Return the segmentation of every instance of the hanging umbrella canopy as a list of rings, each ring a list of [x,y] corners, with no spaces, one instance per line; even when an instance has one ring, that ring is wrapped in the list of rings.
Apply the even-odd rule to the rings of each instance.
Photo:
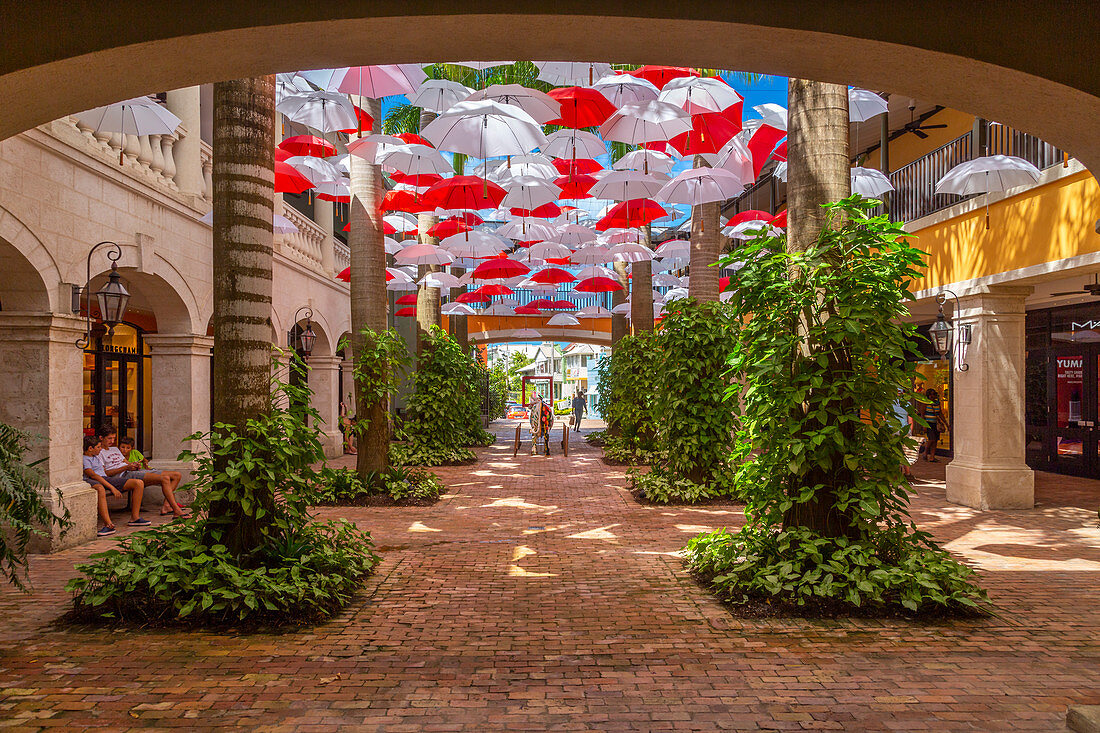
[[[563,176],[559,177],[554,180],[554,185],[559,188],[561,198],[576,199],[591,198],[590,189],[597,183],[597,179],[591,176],[585,175],[575,175],[573,176]]]
[[[602,245],[611,245],[624,243],[637,242],[641,242],[641,235],[636,229],[623,227],[609,227],[598,236],[597,242]],[[610,209],[607,213],[611,213]],[[611,207],[612,211],[615,208]]]
[[[727,225],[732,226],[745,222],[752,221],[758,221],[765,224],[772,222],[773,216],[766,211],[749,209],[735,214],[728,219]]]
[[[441,248],[433,245],[423,244],[416,244],[403,249],[395,255],[395,261],[400,264],[429,265],[447,265],[454,261],[454,255]]]
[[[657,273],[652,276],[652,281],[653,285],[661,287],[678,287],[680,284],[680,279],[673,275],[666,273]]]
[[[640,149],[628,153],[613,164],[614,170],[647,170],[651,173],[661,173],[667,175],[671,175],[674,163],[673,159],[665,153],[644,149]]]
[[[744,142],[739,136],[735,136],[724,144],[717,154],[713,167],[726,170],[734,175],[745,186],[750,185],[755,181],[756,175],[752,154]]]
[[[365,66],[324,69],[299,72],[299,74],[327,91],[358,95],[362,97],[379,98],[395,95],[413,95],[420,81],[412,79],[406,71],[397,65],[372,65]],[[424,76],[421,71],[420,80]]]
[[[511,208],[510,213],[515,216],[522,217],[551,218],[556,217],[562,213],[562,208],[556,203],[552,202],[533,209]]]
[[[684,67],[649,65],[645,65],[627,73],[633,76],[645,79],[653,84],[659,89],[663,89],[672,79],[690,76],[701,76],[695,69]]]
[[[490,259],[477,266],[473,273],[473,279],[500,279],[523,275],[525,276],[531,269],[522,263],[509,259]]]
[[[388,237],[384,237],[384,249],[387,254],[395,254],[403,249],[406,246],[398,242],[387,236]]]
[[[531,256],[543,259],[554,258],[569,258],[572,252],[567,246],[556,242],[548,242],[544,241],[536,244],[531,247],[530,252]]]
[[[365,130],[369,131],[373,129],[374,121],[372,117],[360,107],[353,104],[353,106],[357,120],[357,124],[351,128],[337,130],[337,132],[348,134],[357,134],[361,133]]]
[[[411,191],[394,189],[386,192],[381,205],[382,211],[398,211],[412,213],[419,213],[427,211],[431,211],[433,207],[425,205],[422,197]]]
[[[510,295],[514,294],[512,289],[502,283],[490,283],[480,286],[475,292],[483,296],[497,296]]]
[[[453,174],[454,170],[452,166],[441,154],[438,150],[428,146],[417,144],[403,144],[399,146],[387,146],[376,155],[376,162],[385,166],[397,170],[407,175],[414,176],[432,175],[445,177]]]
[[[625,104],[652,101],[658,98],[660,90],[648,80],[627,74],[611,74],[601,78],[591,86],[602,94],[617,108]]]
[[[429,79],[423,83],[414,95],[409,99],[409,103],[413,106],[436,113],[441,113],[458,103],[463,101],[473,94],[474,90],[456,81],[441,79]]]
[[[572,311],[577,309],[576,304],[569,300],[563,299],[559,299],[552,302],[552,308],[555,310]]]
[[[570,260],[575,264],[595,264],[604,263],[612,261],[612,256],[609,250],[603,247],[596,245],[591,245],[578,250],[571,255]]]
[[[492,68],[509,65],[516,63],[515,61],[466,61],[462,62],[446,62],[452,65],[459,66],[463,66],[480,72]]]
[[[594,81],[613,73],[611,65],[606,63],[566,62],[533,62],[539,71],[537,78],[554,86],[587,85],[591,86]]]
[[[350,142],[346,146],[348,153],[363,159],[372,164],[380,164],[379,157],[390,149],[399,148],[408,143],[395,136],[379,134],[371,134]]]
[[[732,173],[723,169],[700,168],[686,170],[673,178],[661,189],[656,198],[671,204],[684,204],[693,206],[716,201],[722,201],[739,196],[745,185]]]
[[[602,93],[590,88],[573,86],[551,90],[548,95],[560,103],[560,116],[548,123],[576,129],[601,125],[615,110],[614,106]]]
[[[330,142],[314,135],[299,135],[285,138],[277,147],[288,152],[295,156],[309,156],[322,157],[333,156],[338,153],[337,148]]]
[[[504,251],[508,246],[506,242],[496,235],[480,230],[475,230],[453,235],[443,240],[439,245],[456,257],[473,258],[495,257]]]
[[[344,181],[344,175],[342,170],[330,162],[321,158],[307,155],[297,155],[286,159],[285,163],[293,167],[315,184],[326,182]]]
[[[447,219],[434,224],[427,232],[428,236],[440,238],[444,238],[470,231],[473,227],[459,220],[453,219]]]
[[[313,91],[295,95],[289,95],[279,102],[276,109],[290,120],[326,133],[357,126],[357,118],[352,104],[345,95],[335,92]]]
[[[1038,180],[1041,172],[1036,167],[1020,157],[1001,155],[979,157],[962,163],[953,168],[936,183],[935,194],[954,194],[965,196],[984,193],[1001,192],[1020,186],[1031,184]]]
[[[556,229],[545,222],[538,219],[519,218],[508,222],[495,230],[496,235],[516,240],[526,242],[542,241],[553,237],[558,233]]]
[[[118,133],[137,136],[150,135],[171,135],[182,122],[179,118],[149,97],[137,97],[79,113],[76,118],[96,131]]]
[[[336,181],[326,181],[316,184],[313,189],[315,195],[323,200],[333,201],[343,203],[350,203],[350,191],[347,183],[347,179],[343,179]]]
[[[294,167],[285,161],[274,161],[274,189],[276,193],[290,193],[299,194],[309,189],[314,188],[315,184]]]
[[[450,209],[485,209],[498,207],[507,193],[500,185],[472,176],[454,176],[431,186],[423,195],[423,205],[432,208],[436,207]]]
[[[584,158],[576,159],[559,158],[553,160],[553,167],[562,175],[592,175],[603,170],[603,166],[597,160]]]
[[[547,326],[575,326],[580,324],[580,320],[574,316],[566,313],[557,313],[550,318],[547,322]]]
[[[653,251],[643,245],[636,243],[623,243],[612,247],[610,251],[613,261],[630,263],[639,262],[647,262],[652,260],[654,256]]]
[[[507,305],[499,302],[498,304],[492,305],[481,312],[482,315],[491,316],[510,316],[515,315],[515,311],[513,307]]]
[[[889,111],[887,101],[877,94],[867,90],[851,87],[848,91],[849,101],[849,118],[851,122],[862,122]]]
[[[676,105],[692,115],[703,113],[719,113],[742,102],[740,95],[722,79],[687,76],[682,76],[668,81],[661,90],[658,100]]]
[[[474,291],[459,295],[455,300],[456,303],[486,303],[491,302],[490,296]]]
[[[662,180],[653,174],[646,174],[639,171],[625,170],[610,171],[591,187],[590,193],[593,197],[617,201],[626,201],[632,199],[644,199],[654,196],[668,179]]]
[[[567,223],[560,226],[556,235],[554,241],[570,246],[579,246],[596,240],[597,234],[593,230],[578,224],[571,223]]]
[[[650,102],[625,104],[601,125],[600,134],[604,139],[637,145],[654,142],[664,142],[680,134],[691,132],[691,122],[688,114],[678,106],[659,101]]]
[[[786,132],[788,124],[788,112],[786,108],[776,103],[764,103],[766,104],[757,105],[752,108],[763,119],[763,124],[771,126]]]
[[[475,315],[476,311],[466,304],[458,302],[446,303],[441,308],[441,312],[443,315],[454,316],[466,316]]]
[[[487,100],[474,101],[466,100],[455,105],[441,114],[422,130],[422,135],[437,148],[482,159],[486,158],[519,155],[544,146],[547,142],[539,124],[528,114],[518,107]]]
[[[595,227],[597,231],[607,231],[613,228],[624,228],[639,227],[668,216],[668,212],[655,201],[648,199],[632,199],[616,204],[598,221]]]
[[[556,285],[566,283],[574,282],[577,278],[566,270],[554,267],[547,267],[531,275],[530,279],[535,282],[539,283]]]
[[[468,101],[488,100],[520,108],[540,124],[546,124],[560,115],[560,103],[548,94],[537,90],[527,88],[519,84],[493,84],[482,90],[475,91],[468,97]]]
[[[875,198],[895,189],[888,177],[878,170],[856,166],[851,169],[851,187],[852,193],[856,193],[866,197]]]
[[[732,139],[740,132],[740,126],[731,121],[721,113],[698,113],[691,116],[692,130],[669,139],[669,144],[682,155],[707,154],[716,154]]]
[[[411,305],[413,306],[408,306],[398,309],[394,314],[395,317],[415,317],[417,312],[416,305]]]
[[[600,318],[612,315],[610,310],[601,306],[595,305],[591,306],[587,306],[577,311],[577,317],[586,319],[591,318]]]
[[[531,210],[545,204],[554,202],[562,193],[562,189],[556,185],[544,179],[531,176],[514,176],[502,186],[509,192],[501,202],[501,206],[519,208]]]
[[[527,305],[522,306],[518,306],[514,308],[514,312],[518,315],[533,315],[537,316],[541,314],[538,308]]]
[[[446,288],[461,287],[458,279],[455,275],[442,271],[440,272],[429,272],[424,277],[419,280],[418,284],[425,287]]]
[[[606,267],[599,265],[590,265],[581,269],[577,275],[577,280],[582,280],[599,277],[614,279],[616,274]]]
[[[604,142],[599,136],[584,130],[559,130],[547,136],[547,143],[540,148],[545,155],[560,158],[596,158],[607,153],[607,148]]]
[[[723,229],[723,233],[731,239],[748,240],[760,235],[771,236],[780,236],[782,231],[766,222],[761,220],[746,220],[727,227]]]
[[[417,294],[410,294],[399,297],[395,301],[395,305],[416,305],[417,301]]]
[[[680,239],[673,239],[665,242],[658,246],[655,253],[658,257],[667,258],[678,258],[690,256],[690,242]]]

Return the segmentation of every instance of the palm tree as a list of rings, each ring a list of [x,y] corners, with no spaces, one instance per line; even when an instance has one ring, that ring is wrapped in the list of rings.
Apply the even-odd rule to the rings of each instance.
[[[213,157],[213,329],[212,388],[213,422],[239,427],[270,409],[271,344],[274,184],[275,76],[268,76],[215,83],[214,90]],[[210,515],[225,518],[229,528],[223,541],[234,554],[254,549],[261,541],[261,525],[253,512],[242,512],[234,502],[223,501],[211,506]],[[274,496],[265,496],[259,501],[274,504]]]
[[[803,252],[815,242],[826,223],[826,214],[822,205],[850,196],[848,98],[846,86],[791,78],[788,87],[788,178],[787,182],[788,226],[787,248],[791,252]],[[784,527],[797,526],[806,527],[823,536],[838,536],[850,531],[850,522],[836,506],[835,478],[822,471],[820,476],[810,475],[806,480],[812,485],[820,485],[811,501],[794,504],[784,517]],[[843,434],[852,428],[840,418],[858,413],[858,406],[838,404],[827,419]],[[845,378],[846,366],[836,354],[844,350],[836,349],[830,359],[829,369],[840,379]]]
[[[351,255],[350,280],[353,354],[359,354],[372,346],[361,331],[365,328],[378,334],[387,329],[388,300],[385,279],[386,256],[384,242],[381,205],[384,194],[381,166],[372,164],[356,156],[350,156],[349,167],[351,200],[348,243]],[[356,414],[367,421],[367,428],[358,435],[357,471],[365,482],[388,467],[389,430],[388,415],[388,399],[384,398],[370,403],[357,389]],[[362,99],[359,104],[375,120],[381,119],[381,104],[379,99]]]

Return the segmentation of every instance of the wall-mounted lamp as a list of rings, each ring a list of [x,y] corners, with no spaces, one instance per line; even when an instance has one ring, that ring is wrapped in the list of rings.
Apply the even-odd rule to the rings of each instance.
[[[929,328],[929,334],[935,349],[941,358],[946,358],[952,349],[952,336],[954,329],[958,329],[957,343],[961,345],[970,345],[972,338],[972,324],[961,324],[957,326],[947,319],[944,313],[943,306],[949,294],[956,302],[955,313],[959,311],[958,297],[951,290],[946,290],[937,296],[938,312],[936,322]],[[957,367],[959,371],[967,371],[970,367],[965,362],[965,358],[960,351],[960,358]]]
[[[106,254],[112,264],[107,283],[95,293],[99,308],[101,320],[107,326],[108,336],[112,335],[114,326],[122,321],[130,295],[117,269],[117,262],[122,256],[121,247],[116,243],[108,241],[98,242],[89,252],[87,259],[86,282],[83,289],[73,285],[73,313],[79,313],[81,297],[89,292],[91,276],[91,259],[95,251],[103,246],[112,247]],[[76,341],[76,346],[83,351],[90,344],[92,328],[91,304],[90,299],[86,306],[86,334]]]
[[[314,347],[316,339],[316,335],[312,328],[311,320],[313,315],[312,309],[308,306],[302,306],[296,313],[294,319],[296,325],[301,318],[301,314],[305,311],[306,327],[299,332],[297,345],[304,354],[305,358],[308,359]]]

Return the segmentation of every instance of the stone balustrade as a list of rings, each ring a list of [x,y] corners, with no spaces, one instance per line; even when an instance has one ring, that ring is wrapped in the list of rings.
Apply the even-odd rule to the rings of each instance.
[[[334,263],[337,274],[350,266],[351,262],[350,248],[344,243],[337,239],[333,238],[334,256]]]
[[[322,247],[325,243],[326,236],[321,227],[296,209],[284,202],[282,206],[282,215],[297,227],[298,231],[293,233],[276,235],[276,249],[291,259],[300,263],[313,270],[322,271]]]
[[[202,170],[203,190],[202,197],[205,201],[212,202],[213,198],[212,169],[212,161],[213,155],[212,146],[204,141],[200,141],[200,155]]]
[[[191,133],[182,125],[171,135],[152,135],[138,136],[98,131],[80,121],[73,115],[47,126],[54,135],[65,136],[74,130],[81,138],[85,151],[144,179],[153,185],[175,192],[180,191],[176,181],[177,167],[173,148],[179,140]],[[76,144],[75,138],[66,141]]]

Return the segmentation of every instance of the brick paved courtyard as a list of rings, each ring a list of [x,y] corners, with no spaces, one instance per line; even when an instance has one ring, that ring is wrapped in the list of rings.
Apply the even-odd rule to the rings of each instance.
[[[626,491],[623,471],[603,465],[597,451],[575,442],[573,456],[511,458],[511,439],[482,450],[477,466],[440,469],[450,494],[431,508],[325,509],[325,516],[346,516],[371,531],[385,560],[346,613],[319,627],[280,635],[72,629],[52,624],[66,608],[65,584],[74,563],[113,544],[113,538],[33,561],[34,595],[0,589],[0,725],[15,729],[239,726],[268,730],[482,731],[487,730],[1062,730],[1067,704],[1100,703],[1100,528],[1096,528],[1100,483],[1039,473],[1038,509],[1024,512],[978,512],[945,503],[941,464],[920,464],[913,514],[918,523],[983,569],[983,580],[999,607],[1000,618],[935,625],[888,621],[743,621],[732,618],[685,574],[675,553],[694,533],[743,521],[735,507],[661,508],[639,506]]]

